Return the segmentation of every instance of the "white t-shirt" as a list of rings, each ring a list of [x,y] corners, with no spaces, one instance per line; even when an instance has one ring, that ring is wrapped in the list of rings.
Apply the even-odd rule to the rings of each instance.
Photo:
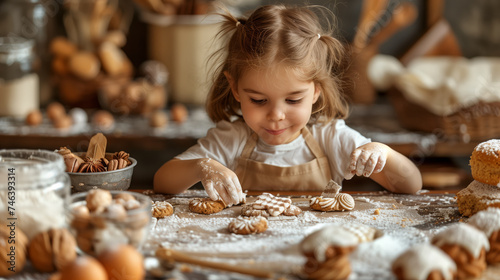
[[[183,160],[202,158],[212,158],[234,171],[237,165],[237,160],[240,156],[245,145],[252,132],[250,128],[242,121],[236,121],[232,122],[224,121],[219,121],[215,127],[208,130],[206,137],[200,138],[196,144],[175,158]],[[352,129],[345,124],[344,120],[337,120],[324,124],[320,123],[311,125],[309,129],[313,137],[317,142],[329,160],[332,179],[341,184],[350,160],[350,155],[354,149],[371,141],[370,139],[363,136],[358,132]],[[259,139],[256,146],[250,157],[250,159],[276,166],[292,166],[305,163],[314,159],[314,156],[305,141],[301,134],[298,138],[289,143],[280,145],[268,145]]]

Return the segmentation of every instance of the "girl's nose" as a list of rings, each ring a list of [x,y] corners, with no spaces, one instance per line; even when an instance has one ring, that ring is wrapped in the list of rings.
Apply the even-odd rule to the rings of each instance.
[[[280,108],[282,107],[278,105],[272,105],[268,114],[268,119],[272,121],[279,121],[285,119],[285,112],[284,108]]]

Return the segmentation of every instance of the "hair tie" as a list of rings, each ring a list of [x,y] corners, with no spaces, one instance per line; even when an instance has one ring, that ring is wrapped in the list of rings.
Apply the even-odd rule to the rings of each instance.
[[[237,19],[236,26],[237,27],[241,24]]]
[[[319,40],[321,37],[321,35],[318,33],[317,35]]]

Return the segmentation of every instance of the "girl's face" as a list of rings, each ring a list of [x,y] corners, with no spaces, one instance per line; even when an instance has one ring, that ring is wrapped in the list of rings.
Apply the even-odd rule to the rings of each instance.
[[[316,102],[320,94],[319,88],[311,81],[306,81],[298,80],[296,75],[293,71],[289,71],[284,67],[276,67],[271,70],[267,69],[251,69],[243,73],[236,85],[235,81],[226,73],[232,92],[236,100],[240,102],[242,115],[247,125],[266,143],[272,145],[286,144],[297,138],[300,134],[302,129],[308,122],[311,116],[313,104]]]

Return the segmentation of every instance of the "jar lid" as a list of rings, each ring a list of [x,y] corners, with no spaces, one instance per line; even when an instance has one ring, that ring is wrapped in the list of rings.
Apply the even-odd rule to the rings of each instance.
[[[23,60],[28,58],[32,55],[32,51],[34,44],[33,40],[20,37],[0,37],[0,63],[3,63],[9,65],[17,61]]]

